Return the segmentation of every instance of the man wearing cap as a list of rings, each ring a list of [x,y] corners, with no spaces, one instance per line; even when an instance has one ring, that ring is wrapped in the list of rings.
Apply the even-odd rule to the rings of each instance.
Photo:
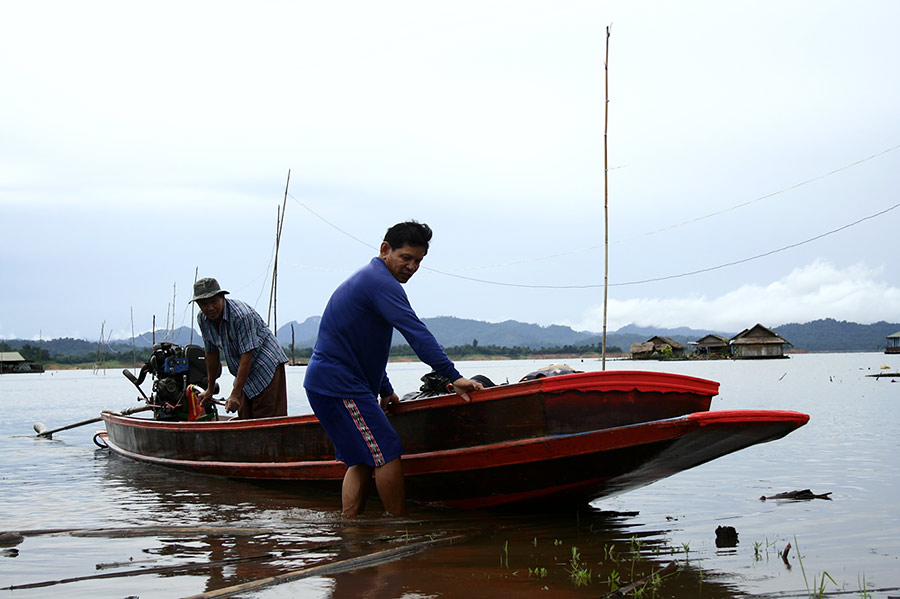
[[[222,289],[215,278],[201,278],[194,285],[194,296],[191,301],[195,301],[201,310],[197,317],[204,343],[209,382],[207,388],[200,396],[200,402],[211,402],[217,378],[221,372],[221,355],[223,351],[228,369],[234,377],[234,384],[225,406],[227,412],[237,411],[240,419],[262,418],[287,415],[287,397],[284,365],[288,360],[274,335],[257,312],[245,302],[224,297],[230,292]]]
[[[382,409],[399,400],[385,372],[394,328],[402,334],[421,360],[452,382],[455,392],[468,401],[468,392],[483,389],[482,384],[462,377],[425,325],[415,314],[402,287],[417,270],[428,249],[433,232],[426,224],[409,221],[393,225],[386,233],[378,255],[351,276],[334,291],[323,313],[314,350],[305,375],[304,384],[310,404],[335,446],[337,459],[347,466],[342,489],[342,507],[344,516],[356,516],[364,510],[373,474],[376,488],[386,511],[394,515],[406,514],[405,491],[401,462],[402,444]]]

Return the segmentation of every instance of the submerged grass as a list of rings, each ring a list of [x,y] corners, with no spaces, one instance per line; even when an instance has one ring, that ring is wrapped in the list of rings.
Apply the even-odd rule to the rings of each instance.
[[[812,587],[810,587],[810,583],[807,577],[806,571],[799,545],[795,535],[794,540],[794,545],[796,552],[798,561],[801,567],[801,571],[803,578],[809,597],[819,599],[825,596],[827,583],[826,578],[832,582],[839,591],[840,589],[835,580],[827,572],[823,572],[818,583],[814,575],[812,579]]]
[[[576,586],[587,586],[591,581],[592,576],[591,571],[581,559],[581,555],[577,547],[572,546],[571,551],[571,556],[567,570],[570,577]]]
[[[589,594],[599,593],[603,596],[629,596],[642,598],[671,597],[706,597],[712,599],[742,595],[741,591],[724,581],[728,573],[716,573],[705,568],[704,561],[709,557],[688,542],[670,544],[651,535],[631,535],[624,544],[621,537],[609,537],[610,529],[591,524],[583,527],[579,521],[575,528],[542,537],[528,535],[519,546],[514,539],[505,540],[500,546],[499,564],[510,579],[524,575],[543,590],[586,589]],[[792,544],[798,554],[790,560],[800,565],[805,590],[776,592],[819,599],[836,593],[847,594],[847,584],[842,588],[828,571],[812,574],[795,537]],[[743,555],[752,563],[767,561],[776,556],[790,570],[786,551],[780,550],[780,543],[766,539],[753,543],[742,552],[735,550],[736,555]],[[865,575],[859,575],[856,583],[859,597],[868,599],[872,597]],[[673,556],[670,563],[660,562],[664,556]]]

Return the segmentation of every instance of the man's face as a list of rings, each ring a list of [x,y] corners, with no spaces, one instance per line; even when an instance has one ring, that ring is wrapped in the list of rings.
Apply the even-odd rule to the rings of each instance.
[[[413,246],[406,244],[396,249],[391,248],[390,244],[385,241],[381,243],[380,253],[380,257],[396,280],[403,284],[407,282],[417,270],[427,251],[425,247]]]
[[[210,321],[217,322],[221,319],[224,309],[224,296],[220,294],[210,298],[197,300],[197,304],[202,312]]]

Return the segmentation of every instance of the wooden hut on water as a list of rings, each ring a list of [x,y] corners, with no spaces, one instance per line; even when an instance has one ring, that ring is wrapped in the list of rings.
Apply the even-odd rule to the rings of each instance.
[[[685,346],[670,338],[662,336],[655,336],[646,342],[632,343],[630,350],[633,359],[640,360],[640,359],[671,358],[684,358],[685,354]],[[666,347],[670,348],[672,354],[667,350]]]
[[[885,354],[900,354],[900,331],[891,335],[887,336],[886,343]]]
[[[17,351],[11,352],[0,352],[0,374],[39,372],[43,372],[43,367],[39,364],[35,364],[28,361]]]
[[[730,342],[733,358],[738,359],[781,358],[787,357],[784,353],[784,345],[792,345],[773,331],[757,323],[754,327],[745,330],[735,336]]]
[[[729,357],[731,354],[731,349],[728,339],[722,336],[714,334],[709,334],[694,342],[691,343],[694,347],[697,354],[703,356]]]

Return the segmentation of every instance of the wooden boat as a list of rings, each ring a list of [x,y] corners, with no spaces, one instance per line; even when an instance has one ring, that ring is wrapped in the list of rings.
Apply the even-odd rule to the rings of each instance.
[[[879,372],[881,373],[869,374],[865,377],[884,378],[893,378],[900,377],[900,372]]]
[[[454,394],[414,400],[395,405],[388,416],[404,443],[403,463],[408,497],[416,502],[462,508],[480,508],[533,500],[579,502],[636,488],[756,443],[780,438],[809,420],[806,414],[782,411],[708,411],[719,384],[704,379],[665,373],[633,371],[607,371],[559,375],[472,392],[470,404]],[[287,481],[306,486],[338,489],[346,468],[334,459],[333,446],[313,415],[240,421],[168,422],[104,413],[106,431],[97,437],[116,454],[145,462],[205,474],[246,479]]]

